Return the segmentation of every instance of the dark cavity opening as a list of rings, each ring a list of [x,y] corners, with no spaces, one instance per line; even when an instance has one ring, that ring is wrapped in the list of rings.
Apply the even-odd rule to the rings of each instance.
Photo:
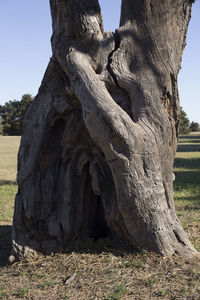
[[[54,123],[52,127],[47,128],[46,133],[44,136],[43,143],[41,150],[42,156],[41,154],[42,159],[40,163],[40,166],[41,174],[45,176],[47,169],[50,169],[55,172],[56,168],[58,168],[59,163],[61,155],[61,141],[62,137],[66,124],[64,119],[62,118],[58,118]]]
[[[101,196],[97,195],[93,192],[92,183],[92,178],[90,174],[89,173],[89,165],[88,163],[85,167],[86,176],[86,180],[84,192],[83,214],[84,216],[84,224],[85,224],[83,233],[90,238],[93,238],[95,242],[99,239],[105,238],[109,236],[109,230],[105,217],[105,213],[103,205]]]

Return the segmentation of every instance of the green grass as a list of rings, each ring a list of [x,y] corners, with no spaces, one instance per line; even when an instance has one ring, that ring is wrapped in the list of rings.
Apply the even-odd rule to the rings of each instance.
[[[112,292],[108,295],[109,296],[104,299],[106,300],[118,300],[122,299],[122,298],[126,293],[126,289],[124,285],[122,284],[115,286],[113,292]]]
[[[2,286],[0,286],[0,300],[4,298],[5,294],[4,287]]]
[[[19,287],[18,289],[13,292],[13,296],[20,297],[18,298],[23,298],[27,295],[28,291],[28,288],[23,287]]]
[[[178,215],[180,219],[185,230],[189,233],[192,229],[193,233],[191,239],[195,246],[197,250],[200,250],[200,239],[199,235],[200,223],[200,133],[194,133],[190,135],[181,136],[179,140],[181,143],[179,146],[174,165],[174,171],[176,178],[174,184],[174,198]]]
[[[51,287],[55,286],[56,283],[52,280],[50,280],[52,279],[48,280],[44,282],[40,285],[40,287],[42,290],[49,289]]]

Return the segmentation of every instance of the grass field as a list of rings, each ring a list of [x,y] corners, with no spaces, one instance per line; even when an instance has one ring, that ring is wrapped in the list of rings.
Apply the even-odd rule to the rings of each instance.
[[[145,252],[133,254],[114,248],[108,240],[100,240],[95,243],[89,240],[84,243],[78,244],[64,253],[60,253],[45,257],[41,256],[35,261],[31,260],[17,263],[10,266],[6,265],[7,258],[10,250],[10,234],[15,194],[17,190],[16,179],[16,157],[19,141],[18,137],[0,137],[0,255],[0,299],[72,299],[76,300],[99,299],[109,300],[130,299],[200,299],[200,262],[198,258],[184,259],[179,257],[163,258],[153,254]],[[174,185],[174,194],[177,213],[194,246],[200,251],[200,133],[187,136],[181,136],[174,168],[176,179]],[[75,278],[67,285],[66,281],[71,276]]]
[[[174,185],[174,196],[177,212],[180,219],[185,230],[188,231],[191,240],[196,248],[196,249],[200,251],[200,134],[192,134],[188,136],[180,136],[178,149],[174,166],[174,171],[176,178]]]
[[[16,177],[17,161],[17,153],[19,146],[20,141],[20,137],[16,137],[0,136],[0,267],[7,260],[8,254],[10,250],[10,243],[11,225],[13,213],[14,203],[14,198],[17,191]]]

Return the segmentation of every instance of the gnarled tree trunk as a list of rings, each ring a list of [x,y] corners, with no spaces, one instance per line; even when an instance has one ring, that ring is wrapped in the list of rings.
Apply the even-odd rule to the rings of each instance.
[[[145,249],[165,255],[177,253],[181,255],[196,254],[176,216],[173,200],[173,162],[176,149],[179,118],[179,101],[177,85],[177,76],[180,66],[191,9],[191,0],[122,0],[120,28],[114,33],[104,32],[100,8],[97,0],[50,0],[53,25],[52,48],[53,53],[37,96],[26,114],[19,155],[18,174],[19,191],[16,197],[12,239],[13,243],[13,253],[20,258],[35,252],[55,251],[62,248],[76,236],[86,236],[98,238],[110,235],[138,249]]]

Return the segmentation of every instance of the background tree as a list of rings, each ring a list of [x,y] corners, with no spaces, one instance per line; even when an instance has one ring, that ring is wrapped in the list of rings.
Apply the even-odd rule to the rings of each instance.
[[[190,133],[190,122],[188,118],[186,113],[185,112],[181,106],[180,109],[180,126],[179,133],[182,134],[186,134]]]
[[[30,94],[25,94],[24,96],[23,94],[21,101],[14,100],[12,101],[6,102],[4,105],[0,106],[0,116],[2,120],[3,130],[3,134],[6,135],[16,136],[22,134],[22,129],[24,117],[26,111],[31,102],[32,102],[33,98]]]
[[[122,0],[120,27],[114,34],[103,30],[103,23],[99,4],[97,0],[50,0],[53,27],[52,46],[53,54],[45,74],[38,94],[26,114],[19,153],[18,174],[19,191],[16,197],[12,236],[14,256],[22,257],[41,252],[55,251],[66,246],[73,238],[87,236],[97,239],[101,237],[110,236],[129,245],[135,249],[144,249],[166,255],[177,253],[181,255],[192,255],[196,252],[185,234],[176,214],[173,199],[173,165],[177,142],[179,118],[179,104],[177,84],[177,77],[180,67],[188,23],[190,18],[192,1],[186,0]]]
[[[200,131],[200,127],[199,123],[196,122],[192,122],[190,126],[190,129],[192,132],[196,132]]]
[[[4,134],[3,133],[3,129],[2,120],[0,116],[0,135]]]

